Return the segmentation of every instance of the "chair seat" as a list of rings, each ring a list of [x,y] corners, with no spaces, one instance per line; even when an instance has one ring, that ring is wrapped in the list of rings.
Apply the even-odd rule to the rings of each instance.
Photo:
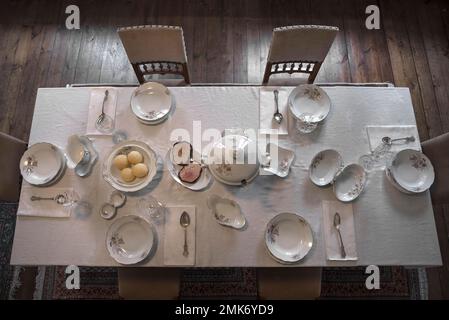
[[[176,268],[139,268],[133,267],[129,268],[123,267],[118,269],[118,276],[119,294],[123,299],[138,300],[168,300],[177,299],[179,295],[180,281],[180,269]]]
[[[258,290],[260,299],[277,300],[282,300],[315,299],[319,297],[321,292],[321,268],[258,268]]]

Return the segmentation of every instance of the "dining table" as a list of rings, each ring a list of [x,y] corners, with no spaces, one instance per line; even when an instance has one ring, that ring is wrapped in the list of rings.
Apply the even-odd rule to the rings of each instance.
[[[174,99],[174,110],[164,122],[156,125],[147,125],[138,121],[131,111],[130,100],[136,87],[110,87],[101,85],[94,87],[38,88],[29,142],[29,146],[45,140],[65,150],[69,136],[86,134],[91,93],[94,88],[112,88],[117,93],[115,129],[126,133],[128,139],[143,141],[153,149],[158,157],[158,172],[149,186],[138,192],[127,194],[127,201],[113,220],[104,220],[99,213],[100,208],[114,189],[103,179],[102,172],[104,158],[115,144],[110,135],[88,135],[100,157],[88,177],[79,177],[68,167],[60,181],[44,189],[67,187],[74,188],[82,200],[90,204],[92,211],[88,214],[73,213],[67,217],[17,216],[11,259],[12,265],[42,265],[121,266],[110,255],[106,246],[106,233],[115,220],[126,215],[138,214],[137,203],[140,198],[151,195],[167,206],[194,206],[196,211],[194,267],[340,267],[376,265],[427,266],[440,266],[442,262],[431,200],[429,191],[411,195],[402,193],[392,186],[381,169],[367,173],[367,184],[361,195],[352,202],[357,259],[349,261],[332,261],[327,259],[323,225],[323,201],[337,201],[331,187],[318,187],[309,180],[309,165],[314,156],[321,150],[330,149],[338,150],[345,164],[357,163],[360,156],[370,152],[366,126],[417,126],[409,88],[399,87],[343,86],[321,86],[331,100],[331,109],[326,119],[311,134],[298,133],[291,115],[284,115],[288,125],[288,134],[275,136],[280,146],[294,151],[295,159],[286,178],[273,175],[260,175],[245,186],[229,186],[214,180],[209,188],[201,191],[193,191],[183,187],[170,176],[164,158],[172,144],[169,139],[174,130],[183,129],[192,136],[202,136],[207,129],[225,130],[229,128],[258,129],[260,125],[260,102],[261,86],[243,85],[221,85],[168,87]],[[294,213],[304,218],[312,228],[313,245],[308,255],[297,263],[285,265],[272,258],[265,245],[265,232],[268,222],[276,215],[285,212]],[[246,218],[247,226],[240,231],[218,224],[207,205],[208,197],[215,194],[237,202]],[[151,257],[137,265],[143,267],[172,267],[164,264],[164,221],[153,221],[157,233],[156,250]],[[23,181],[18,211],[24,210],[24,199],[44,188],[34,187]],[[288,94],[294,87],[282,87]]]

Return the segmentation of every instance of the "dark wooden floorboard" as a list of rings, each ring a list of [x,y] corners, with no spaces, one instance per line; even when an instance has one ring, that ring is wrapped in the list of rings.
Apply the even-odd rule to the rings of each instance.
[[[3,0],[0,20],[0,130],[26,140],[29,135],[37,87],[60,87],[70,83],[137,83],[136,78],[116,31],[117,27],[146,24],[163,24],[183,26],[192,83],[215,82],[261,83],[274,27],[299,24],[320,24],[338,26],[340,31],[317,77],[318,82],[379,82],[388,81],[410,89],[421,140],[425,140],[449,131],[449,3],[445,0],[303,0],[299,1],[289,0],[192,0],[188,1],[174,0],[121,0],[117,1],[93,0]],[[444,267],[428,269],[430,298],[449,298],[449,207],[435,207],[435,216],[444,263]],[[380,5],[382,21],[380,30],[366,30],[365,25],[365,7],[371,4]],[[65,25],[65,8],[71,4],[79,5],[81,12],[81,30],[66,30]]]

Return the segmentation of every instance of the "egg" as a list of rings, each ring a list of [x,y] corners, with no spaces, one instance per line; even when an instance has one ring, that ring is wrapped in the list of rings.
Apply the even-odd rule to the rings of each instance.
[[[133,164],[137,164],[142,162],[143,161],[143,157],[141,153],[137,151],[131,151],[128,155],[128,159],[129,163]]]
[[[132,182],[135,178],[135,177],[133,173],[131,168],[125,168],[121,170],[120,174],[122,179],[126,182]]]
[[[148,168],[145,164],[141,163],[138,163],[132,167],[132,174],[137,177],[140,178],[141,178],[145,177],[148,173]]]
[[[121,170],[127,167],[128,167],[129,163],[128,164],[128,159],[126,155],[118,155],[114,158],[113,163],[117,169]]]

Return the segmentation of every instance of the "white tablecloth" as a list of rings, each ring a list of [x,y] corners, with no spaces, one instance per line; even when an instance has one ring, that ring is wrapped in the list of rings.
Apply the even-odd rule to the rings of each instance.
[[[282,179],[275,176],[260,176],[244,188],[230,187],[214,182],[211,188],[203,192],[193,192],[178,185],[170,176],[165,167],[150,189],[151,194],[166,204],[197,205],[196,266],[203,267],[238,266],[280,266],[267,253],[263,240],[266,223],[278,213],[287,211],[298,213],[308,220],[314,232],[314,246],[308,257],[296,266],[403,265],[441,265],[441,258],[429,192],[412,196],[400,193],[389,184],[382,171],[371,173],[364,193],[353,204],[358,260],[354,262],[327,262],[322,231],[321,200],[336,200],[330,188],[317,188],[308,179],[307,170],[309,162],[317,151],[332,147],[341,153],[346,164],[357,161],[359,156],[369,151],[365,126],[370,125],[416,125],[409,90],[404,88],[330,87],[324,89],[330,96],[332,103],[331,111],[324,124],[310,135],[291,134],[280,138],[280,145],[296,151],[296,161],[288,178]],[[102,178],[99,170],[102,163],[100,159],[91,177],[82,179],[68,173],[55,186],[73,186],[85,200],[90,200],[94,206],[93,215],[86,217],[71,216],[67,219],[18,217],[16,227],[11,263],[22,265],[69,265],[114,266],[118,264],[108,255],[105,245],[105,234],[111,222],[102,219],[98,213],[99,207],[107,198],[112,189]],[[169,148],[168,138],[173,128],[184,128],[192,133],[192,122],[200,119],[203,131],[209,127],[221,130],[232,127],[257,128],[259,124],[259,87],[185,87],[170,89],[176,99],[176,110],[166,122],[157,126],[147,126],[138,122],[130,111],[130,98],[133,88],[118,88],[117,127],[127,131],[130,138],[146,141],[162,158]],[[85,133],[90,92],[90,88],[45,88],[38,91],[29,144],[46,140],[65,148],[68,135]],[[206,205],[206,198],[213,193],[237,200],[248,220],[248,229],[241,231],[226,228],[216,223]],[[102,156],[112,145],[111,137],[95,137],[95,146]],[[163,246],[160,245],[155,255],[144,266],[164,266]],[[137,197],[129,196],[126,206],[119,210],[118,216],[136,213],[135,204]],[[157,226],[159,238],[163,239],[163,226]],[[295,132],[291,119],[289,132]]]

